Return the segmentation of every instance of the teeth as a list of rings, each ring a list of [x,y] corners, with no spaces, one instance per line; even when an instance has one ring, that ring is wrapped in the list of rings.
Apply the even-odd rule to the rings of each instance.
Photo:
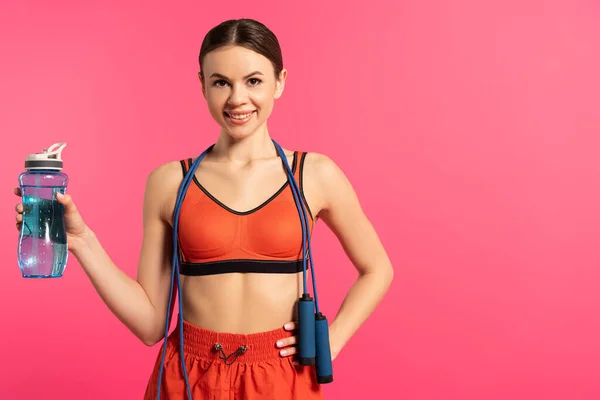
[[[228,114],[232,119],[243,120],[247,118],[252,115],[252,111],[251,113],[243,114]]]

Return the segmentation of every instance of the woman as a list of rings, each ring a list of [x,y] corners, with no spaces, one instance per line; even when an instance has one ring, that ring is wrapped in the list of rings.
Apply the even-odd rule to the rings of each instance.
[[[314,367],[296,366],[295,308],[302,290],[302,231],[298,210],[279,155],[267,129],[267,122],[275,102],[282,94],[287,76],[277,39],[269,29],[255,20],[243,19],[224,22],[210,30],[201,45],[199,79],[211,115],[221,127],[219,137],[200,162],[182,203],[178,229],[184,347],[184,361],[193,399],[319,399],[323,396],[315,378]],[[114,264],[81,216],[69,194],[57,198],[64,205],[69,248],[110,310],[146,345],[153,346],[164,337],[169,301],[172,265],[174,209],[179,188],[194,158],[162,164],[148,175],[143,212],[144,232],[137,279],[133,280]],[[282,150],[298,184],[311,229],[320,218],[335,234],[360,274],[330,326],[329,335],[333,360],[380,301],[391,283],[393,272],[390,261],[372,226],[363,212],[351,185],[333,161],[321,154]],[[179,351],[179,331],[177,327],[167,340],[164,367],[161,350],[146,390],[145,399],[155,399],[160,388],[161,399],[182,399],[187,391]],[[21,204],[17,208],[17,228],[21,228]]]

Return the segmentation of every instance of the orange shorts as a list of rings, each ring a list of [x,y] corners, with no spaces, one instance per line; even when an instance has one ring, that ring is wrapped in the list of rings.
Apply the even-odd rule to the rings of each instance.
[[[288,337],[293,334],[282,329],[248,335],[224,333],[219,333],[204,329],[184,321],[184,358],[193,400],[302,400],[323,399],[320,385],[316,382],[315,367],[305,367],[294,364],[292,357],[281,357],[275,343],[279,339]],[[187,392],[179,352],[179,327],[170,334],[168,339],[161,386],[161,400],[180,400],[187,399]],[[163,350],[162,345],[146,389],[144,400],[155,400],[157,396],[159,371]]]

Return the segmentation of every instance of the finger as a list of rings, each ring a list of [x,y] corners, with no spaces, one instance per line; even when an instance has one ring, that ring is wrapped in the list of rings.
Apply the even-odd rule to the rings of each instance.
[[[16,228],[19,232],[21,229],[22,223],[17,222],[16,224]]]
[[[18,213],[22,214],[23,212],[23,207],[21,203],[18,203],[15,207],[15,211]]]
[[[21,196],[21,189],[19,188],[15,188],[13,191],[15,195],[20,196]]]
[[[281,347],[291,346],[295,345],[297,343],[296,338],[296,336],[293,336],[283,339],[277,341],[277,347],[283,348]]]
[[[22,216],[21,214],[17,214],[16,217],[16,221],[17,223],[21,223],[22,221]]]
[[[288,331],[292,331],[296,329],[296,323],[294,321],[290,321],[292,322],[289,322],[284,325],[284,329]]]
[[[75,205],[70,195],[57,192],[56,195],[57,201],[65,206],[65,213],[75,213],[77,210]]]
[[[280,355],[286,357],[296,354],[296,348],[294,347],[290,347],[280,351]]]

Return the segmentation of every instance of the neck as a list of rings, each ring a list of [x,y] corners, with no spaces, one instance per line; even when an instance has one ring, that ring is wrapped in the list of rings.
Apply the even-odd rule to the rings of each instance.
[[[266,123],[251,134],[241,139],[236,139],[227,133],[222,131],[211,152],[214,158],[225,161],[245,162],[249,162],[257,159],[274,157],[277,154],[269,134]]]

